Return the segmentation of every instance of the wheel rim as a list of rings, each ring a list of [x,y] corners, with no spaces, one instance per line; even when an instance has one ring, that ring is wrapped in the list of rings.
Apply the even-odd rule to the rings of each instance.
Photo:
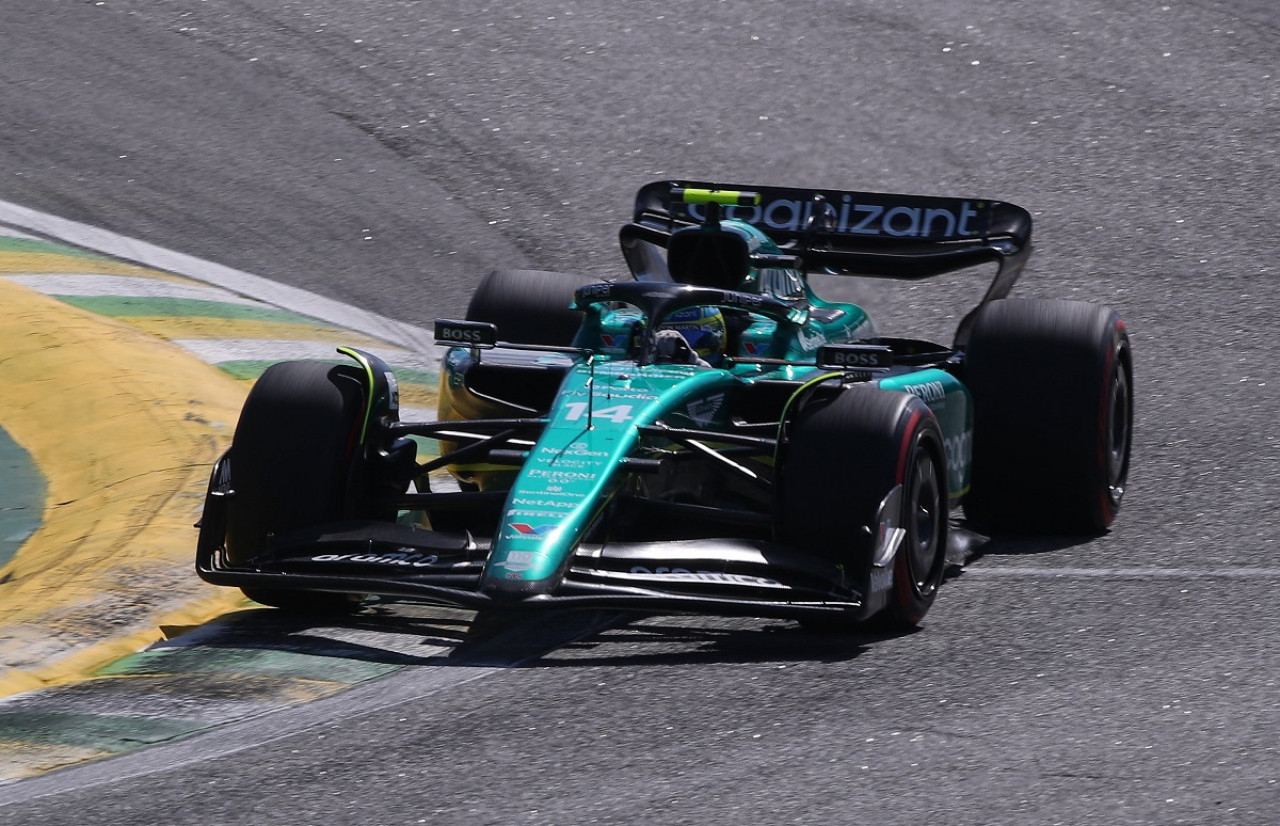
[[[925,596],[938,587],[935,567],[938,563],[941,521],[944,517],[940,482],[935,462],[927,449],[920,447],[915,452],[911,494],[906,505],[909,530],[909,546],[907,555],[913,586],[917,592]]]

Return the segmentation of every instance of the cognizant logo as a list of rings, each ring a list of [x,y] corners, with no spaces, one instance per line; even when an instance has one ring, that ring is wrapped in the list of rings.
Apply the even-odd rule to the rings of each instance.
[[[906,237],[965,237],[978,235],[978,230],[971,227],[970,222],[980,213],[969,200],[957,202],[955,207],[898,205],[890,207],[880,204],[854,203],[852,195],[844,194],[839,205],[831,204],[835,211],[835,231],[854,235]],[[816,205],[811,201],[780,199],[756,206],[730,206],[725,208],[723,217],[741,220],[762,228],[796,232],[804,229]],[[690,216],[699,221],[705,220],[701,206],[691,204],[686,207]]]

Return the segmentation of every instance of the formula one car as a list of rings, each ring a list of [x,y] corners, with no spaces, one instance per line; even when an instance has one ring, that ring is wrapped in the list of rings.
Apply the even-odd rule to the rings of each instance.
[[[1128,472],[1132,403],[1130,342],[1117,314],[1093,303],[1006,299],[1030,253],[1031,217],[1016,205],[994,201],[662,180],[642,187],[620,241],[633,278],[609,283],[552,271],[496,271],[480,282],[463,320],[436,320],[435,338],[445,345],[437,422],[401,422],[395,374],[374,354],[340,347],[353,363],[285,362],[266,370],[245,403],[230,449],[214,466],[200,528],[197,570],[209,583],[238,586],[259,603],[300,610],[337,610],[370,593],[475,608],[577,607],[794,618],[828,625],[909,627],[919,623],[934,600],[948,563],[952,512],[962,505],[970,526],[992,531],[1091,533],[1107,529],[1120,507]],[[807,283],[812,272],[915,280],[992,262],[997,272],[985,295],[946,345],[882,335],[859,305],[822,301]]]

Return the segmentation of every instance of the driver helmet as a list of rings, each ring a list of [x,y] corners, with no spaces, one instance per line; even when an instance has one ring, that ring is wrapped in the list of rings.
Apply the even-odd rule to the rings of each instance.
[[[690,347],[701,359],[710,363],[716,363],[722,355],[726,336],[726,327],[724,315],[719,308],[711,306],[694,306],[679,310],[667,316],[659,329],[664,330],[675,330],[683,337]]]

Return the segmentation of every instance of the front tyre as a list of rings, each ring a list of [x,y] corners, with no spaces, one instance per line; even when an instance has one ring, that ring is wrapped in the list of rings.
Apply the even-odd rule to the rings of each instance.
[[[933,413],[920,399],[905,393],[862,387],[807,402],[792,423],[782,474],[780,498],[781,533],[786,542],[824,555],[843,566],[865,603],[864,618],[893,631],[917,626],[932,604],[945,574],[948,519],[948,499],[942,434]],[[902,529],[902,540],[895,557],[884,566],[877,566],[874,559],[883,527]],[[894,510],[881,512],[886,500]],[[896,489],[898,498],[885,500]]]
[[[1113,522],[1121,506],[1128,479],[1133,417],[1132,356],[1125,323],[1110,308],[1085,302],[1005,299],[986,305],[976,317],[965,353],[964,380],[973,397],[975,422],[971,487],[964,504],[969,521],[985,532],[1091,534],[1105,531]]]
[[[245,401],[228,456],[232,494],[228,503],[225,546],[228,564],[245,566],[266,549],[272,536],[344,518],[364,407],[360,373],[355,367],[314,361],[299,361],[274,364],[260,376]],[[246,596],[262,604],[299,611],[328,612],[348,609],[360,599],[352,595],[245,587]]]

